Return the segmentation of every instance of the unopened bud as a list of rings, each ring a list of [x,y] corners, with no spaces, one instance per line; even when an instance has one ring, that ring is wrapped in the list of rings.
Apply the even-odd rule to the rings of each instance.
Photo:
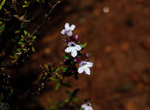
[[[87,54],[86,52],[84,55],[85,58],[88,58],[89,56],[88,52]]]
[[[74,35],[73,38],[74,40],[78,41],[79,40],[79,36],[78,35]]]

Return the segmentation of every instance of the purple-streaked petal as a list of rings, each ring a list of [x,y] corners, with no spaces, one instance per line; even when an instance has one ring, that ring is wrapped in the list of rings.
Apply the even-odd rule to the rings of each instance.
[[[65,50],[66,53],[68,53],[72,51],[71,48],[72,47],[67,47]]]
[[[72,50],[71,55],[72,57],[76,57],[77,55],[77,51],[76,50]]]
[[[83,68],[81,67],[78,68],[78,73],[83,73]],[[84,105],[87,105],[85,104],[81,105],[84,107]]]
[[[70,30],[74,30],[75,29],[75,25],[73,23],[70,28],[72,29]]]
[[[66,23],[65,25],[65,29],[68,30],[69,30],[69,23]]]
[[[81,46],[80,45],[76,45],[75,47],[77,51],[80,51],[81,50]]]
[[[91,62],[87,62],[87,67],[92,67],[93,65],[93,63]]]
[[[90,75],[90,73],[91,73],[89,68],[85,68],[84,70],[85,74]]]
[[[81,61],[79,64],[80,68],[83,64],[86,64],[86,61]]]
[[[61,32],[61,34],[66,34],[66,29],[63,29]]]

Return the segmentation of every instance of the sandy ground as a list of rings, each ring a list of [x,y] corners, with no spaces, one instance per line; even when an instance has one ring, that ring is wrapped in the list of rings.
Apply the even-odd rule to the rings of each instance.
[[[89,52],[92,54],[87,61],[91,61],[95,64],[92,69],[92,75],[88,76],[83,74],[79,75],[79,80],[77,81],[72,78],[65,80],[75,86],[73,88],[81,88],[78,97],[81,99],[87,98],[89,96],[93,101],[93,106],[94,110],[150,110],[150,43],[150,1],[146,0],[121,0],[117,1],[109,0],[77,0],[75,1],[67,0],[58,5],[50,21],[48,21],[45,27],[38,34],[41,36],[36,43],[36,52],[31,57],[30,61],[27,62],[28,69],[24,69],[22,74],[33,70],[39,66],[39,64],[52,63],[55,65],[64,58],[62,52],[64,51],[65,45],[61,40],[65,37],[59,33],[64,27],[64,25],[67,21],[71,24],[75,24],[76,26],[74,33],[80,35],[80,41],[88,44],[84,51],[85,52]],[[47,88],[50,88],[44,92],[36,99],[40,106],[49,106],[49,102],[47,100],[48,97],[56,101],[62,101],[67,96],[63,87],[60,88],[60,91],[53,91],[54,84],[47,84]],[[37,75],[40,73],[33,72]]]

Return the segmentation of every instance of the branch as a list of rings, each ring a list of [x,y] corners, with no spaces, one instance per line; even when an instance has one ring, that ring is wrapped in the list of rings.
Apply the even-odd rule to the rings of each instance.
[[[45,15],[45,17],[46,17],[40,25],[35,29],[31,35],[32,36],[42,28],[44,24],[48,21],[49,17],[53,10],[60,2],[61,1],[56,0],[56,2],[51,8],[48,13],[48,14]]]

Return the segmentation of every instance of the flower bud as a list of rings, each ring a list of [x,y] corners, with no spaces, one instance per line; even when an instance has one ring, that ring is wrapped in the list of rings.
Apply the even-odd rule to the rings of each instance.
[[[83,59],[79,58],[76,58],[72,61],[76,62],[76,63],[81,61]]]
[[[87,54],[86,52],[83,56],[84,58],[88,58],[89,56],[88,52]]]
[[[62,60],[64,61],[64,63],[68,60],[66,59]]]
[[[78,41],[79,40],[79,36],[77,35],[73,35],[75,36],[72,36],[74,40]]]
[[[64,41],[62,42],[69,43],[70,41],[70,39],[66,38],[62,40]]]
[[[65,65],[70,65],[71,62],[69,61],[71,60],[65,59],[63,60]]]

